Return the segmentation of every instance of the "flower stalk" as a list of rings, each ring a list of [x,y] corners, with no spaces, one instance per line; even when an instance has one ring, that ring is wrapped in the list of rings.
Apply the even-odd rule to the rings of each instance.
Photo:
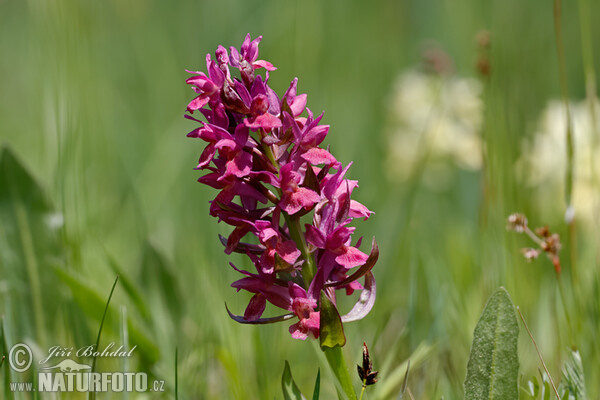
[[[357,400],[357,398],[343,354],[342,347],[338,346],[331,348],[325,348],[323,351],[327,359],[329,366],[336,377],[345,395],[348,400]]]

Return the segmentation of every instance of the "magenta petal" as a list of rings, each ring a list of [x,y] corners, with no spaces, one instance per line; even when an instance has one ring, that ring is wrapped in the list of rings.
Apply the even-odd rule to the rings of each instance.
[[[196,169],[201,169],[203,168],[211,162],[215,154],[215,148],[214,144],[211,143],[204,149],[201,155],[199,160],[199,164],[197,165]]]
[[[262,203],[266,203],[266,197],[262,193],[252,186],[246,183],[237,181],[230,190],[234,193],[232,194],[238,195],[242,198],[251,198],[261,202]]]
[[[269,107],[267,96],[264,94],[257,94],[252,100],[250,110],[252,115],[257,115],[264,114],[268,109],[268,105]],[[260,82],[260,80],[256,78],[255,82],[255,86],[256,86],[256,82]]]
[[[306,299],[307,297],[307,293],[304,288],[295,283],[290,282],[288,290],[289,290],[290,296],[294,299],[298,298],[302,298]],[[315,305],[313,307],[317,305],[315,303]]]
[[[331,250],[335,250],[340,248],[344,246],[349,240],[355,228],[352,227],[340,226],[333,232],[327,237],[326,244],[327,248]]]
[[[259,278],[250,277],[246,277],[232,283],[231,286],[237,289],[238,291],[242,289],[254,293],[262,293],[267,299],[270,302],[274,305],[280,308],[291,311],[292,302],[287,288],[271,284]]]
[[[280,101],[278,96],[274,90],[267,86],[266,91],[267,91],[267,95],[269,102],[269,107],[268,112],[269,112],[274,115],[279,115],[281,111],[280,106]]]
[[[270,226],[267,228],[261,229],[258,236],[261,243],[266,243],[270,239],[275,237],[276,238],[278,237],[278,233],[272,228]]]
[[[252,119],[245,119],[244,124],[249,128],[255,130],[261,128],[268,132],[269,132],[273,129],[278,128],[282,126],[281,120],[275,116],[267,112],[263,114],[256,117]]]
[[[366,220],[374,213],[367,208],[367,207],[360,203],[354,200],[350,200],[350,207],[349,216],[353,218],[360,218],[364,217],[364,220]]]
[[[297,96],[296,96],[292,103],[290,104],[289,105],[292,112],[295,117],[301,114],[304,110],[306,106],[307,100],[307,96],[306,94],[302,94]]]
[[[234,86],[237,93],[247,107],[250,107],[252,100],[251,96],[248,90],[244,84],[243,83],[236,80],[234,83]]]
[[[237,247],[240,241],[250,230],[247,226],[237,226],[232,232],[229,236],[227,240],[227,245],[225,251],[226,254],[231,254]]]
[[[256,320],[261,317],[266,307],[266,299],[263,295],[259,293],[254,295],[251,299],[244,313],[244,319],[250,321]]]
[[[188,104],[187,109],[190,113],[201,108],[209,102],[209,98],[204,95],[200,95],[194,99]]]
[[[335,260],[341,265],[346,268],[351,268],[365,264],[368,258],[366,254],[354,247],[350,246],[346,246],[344,249],[344,253],[336,257]]]
[[[230,48],[230,52],[231,56],[229,60],[230,61],[230,65],[235,68],[239,68],[240,56],[238,49],[232,46]]]
[[[237,143],[232,139],[221,139],[216,143],[216,147],[219,151],[220,150],[224,149],[233,150],[237,147]]]
[[[244,57],[248,62],[251,62],[255,61],[258,56],[258,46],[261,40],[262,40],[262,36],[258,36],[258,37],[251,41],[247,47],[242,46],[242,49],[245,54]]]
[[[221,87],[222,87],[225,79],[225,76],[223,72],[218,67],[215,62],[211,60],[210,62],[209,73],[211,81],[213,82],[217,90]]]
[[[252,165],[251,155],[247,153],[239,153],[235,158],[227,162],[226,167],[226,172],[225,176],[232,175],[241,178],[249,175]]]
[[[337,161],[334,156],[330,154],[327,150],[316,147],[312,148],[305,153],[300,156],[310,163],[314,165],[324,164],[329,165],[337,163]]]
[[[319,248],[324,249],[326,245],[326,239],[323,233],[317,228],[312,225],[306,225],[306,232],[305,236],[307,241],[314,246]]]
[[[305,208],[309,208],[315,204],[320,200],[320,196],[315,192],[309,189],[305,188],[298,188],[295,192],[283,197],[280,203],[281,209],[285,211],[290,215],[297,213],[300,209]]]
[[[289,163],[280,168],[280,182],[282,190],[287,190],[289,186],[293,183],[298,184],[300,181],[300,176],[297,171],[293,171],[293,167],[294,167],[292,163]]]
[[[239,323],[244,324],[267,324],[279,322],[284,321],[291,319],[295,317],[295,315],[291,313],[275,317],[265,318],[260,318],[256,320],[250,321],[244,319],[244,317],[233,314],[228,308],[225,304],[227,312],[230,318]]]
[[[289,240],[279,244],[277,247],[277,253],[283,260],[289,264],[294,264],[301,254],[300,250],[296,246],[295,242],[293,240]]]
[[[201,75],[194,76],[187,79],[186,82],[188,84],[194,85],[201,89],[204,92],[210,93],[214,93],[218,88],[204,73],[199,74]]]
[[[277,69],[277,68],[272,65],[271,63],[264,60],[258,60],[254,62],[253,65],[255,69],[260,68],[264,68],[268,71],[273,71]]]
[[[306,188],[300,187],[291,195],[295,201],[299,202],[304,208],[308,208],[312,206],[320,200],[320,196],[314,191],[310,189]]]
[[[297,121],[288,113],[284,111],[284,118],[286,122],[286,126],[290,126],[294,135],[296,142],[301,142],[302,138],[302,131],[298,125]]]
[[[215,53],[217,60],[218,64],[227,64],[229,63],[229,59],[227,51],[222,45],[219,45]]]
[[[258,179],[258,180],[267,184],[269,184],[277,188],[280,188],[279,179],[272,172],[266,171],[253,171],[250,173],[250,177],[251,176]]]
[[[329,125],[320,125],[305,133],[302,138],[301,144],[304,146],[318,146],[325,138],[328,133]]]
[[[210,173],[203,176],[198,179],[198,182],[205,184],[213,188],[217,189],[221,189],[225,186],[224,185],[223,183],[218,181],[220,174],[216,173]]]
[[[280,208],[284,211],[290,215],[292,215],[298,212],[302,207],[301,205],[297,203],[293,203],[291,197],[289,196],[285,196],[287,197],[283,197],[279,203]]]
[[[307,339],[309,335],[312,337],[317,338],[319,337],[320,323],[320,312],[312,312],[311,310],[309,318],[300,317],[300,321],[290,326],[289,331],[294,339],[298,339],[303,340]]]
[[[307,328],[315,334],[315,330],[317,333],[315,336],[318,336],[318,333],[320,326],[320,312],[312,312],[311,311],[310,316],[308,319],[304,319],[304,324],[306,328]]]
[[[289,327],[289,332],[290,332],[293,339],[306,340],[308,336],[307,332],[302,332],[301,327],[301,323],[299,322],[294,324]]]

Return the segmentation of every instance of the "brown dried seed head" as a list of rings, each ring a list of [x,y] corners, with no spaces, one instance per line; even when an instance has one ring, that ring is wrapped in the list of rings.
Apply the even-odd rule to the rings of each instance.
[[[536,234],[544,238],[550,236],[550,233],[549,228],[546,224],[546,226],[536,228],[535,231]]]
[[[542,249],[547,252],[554,255],[557,255],[561,247],[560,239],[559,235],[556,233],[544,238],[545,239],[542,246]]]
[[[366,385],[371,385],[377,382],[377,378],[378,371],[372,371],[372,363],[366,343],[363,343],[363,360],[362,365],[357,365],[358,374],[362,382]]]

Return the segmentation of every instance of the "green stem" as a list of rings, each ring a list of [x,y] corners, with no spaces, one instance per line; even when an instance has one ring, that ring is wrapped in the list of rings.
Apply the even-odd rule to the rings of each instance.
[[[561,21],[561,0],[554,0],[554,21],[556,45],[559,70],[559,78],[562,97],[565,105],[566,117],[566,141],[567,163],[565,189],[565,193],[567,223],[572,226],[574,220],[572,206],[572,194],[574,178],[574,151],[572,122],[568,96],[567,74],[564,47],[562,38]],[[574,239],[574,229],[569,229],[569,246],[571,265],[571,277],[573,285],[577,284],[578,277],[576,268],[574,248],[573,249]]]
[[[339,345],[332,348],[325,348],[323,351],[327,359],[329,365],[337,379],[347,399],[352,400],[357,400],[357,399],[344,357],[342,349]]]
[[[558,283],[559,291],[560,296],[563,307],[568,328],[567,327],[567,332],[570,346],[574,346],[573,336],[574,338],[573,330],[573,326],[572,326],[569,314],[567,307],[566,300],[562,280],[560,279],[560,275],[556,274],[557,279]]]
[[[285,212],[282,211],[284,218],[289,229],[290,235],[292,239],[296,244],[301,253],[305,263],[302,268],[302,275],[305,285],[306,290],[309,286],[316,273],[317,268],[313,257],[308,248],[304,234],[301,227],[299,217],[290,216]],[[269,160],[278,172],[279,175],[279,164],[275,158],[270,146],[262,142],[262,147]],[[262,140],[264,134],[261,129],[260,134]],[[281,196],[281,189],[280,191],[279,196]]]
[[[363,380],[363,383],[360,395],[359,400],[363,400],[363,396],[365,392],[366,386],[366,380]]]

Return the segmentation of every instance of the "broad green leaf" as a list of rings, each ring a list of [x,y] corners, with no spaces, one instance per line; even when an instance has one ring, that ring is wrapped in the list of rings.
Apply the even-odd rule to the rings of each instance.
[[[467,376],[465,382],[465,400],[472,400],[492,399],[496,400],[511,399],[518,399],[518,378],[519,364],[517,350],[519,328],[513,303],[507,291],[501,287],[490,298],[476,326],[469,360],[467,368]]]
[[[315,383],[313,394],[313,400],[319,400],[320,394],[320,370],[319,368]]]
[[[306,400],[300,391],[293,379],[290,367],[288,362],[286,359],[284,370],[282,377],[282,389],[285,400]]]
[[[320,300],[320,343],[321,349],[330,348],[337,346],[343,347],[347,341],[344,333],[342,321],[336,307],[322,290]]]
[[[14,312],[20,315],[12,327],[15,335],[22,337],[32,337],[41,345],[45,344],[46,335],[54,330],[52,326],[56,323],[55,317],[60,303],[60,290],[52,270],[53,266],[64,264],[65,252],[61,240],[62,215],[56,212],[41,186],[6,145],[0,148],[0,276],[6,281],[9,294],[15,307]],[[3,308],[6,302],[0,302],[0,313],[4,314],[8,311]]]

